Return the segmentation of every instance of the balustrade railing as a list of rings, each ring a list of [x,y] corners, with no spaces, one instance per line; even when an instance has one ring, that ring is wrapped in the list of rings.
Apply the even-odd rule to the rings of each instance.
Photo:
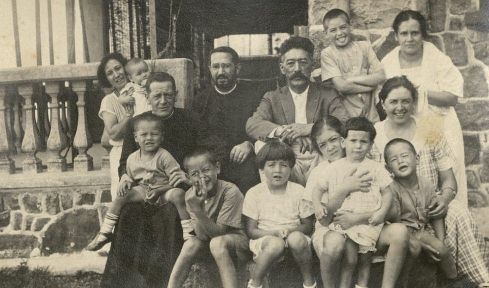
[[[0,70],[0,174],[22,173],[33,174],[48,172],[58,172],[71,171],[81,172],[94,170],[94,159],[89,150],[94,142],[101,142],[100,135],[93,139],[88,124],[103,127],[103,123],[98,119],[97,110],[103,95],[102,91],[98,88],[96,78],[97,63],[78,64],[16,68]],[[175,77],[179,94],[176,106],[181,107],[188,107],[193,92],[192,63],[189,59],[166,59],[147,62],[153,71],[166,71]],[[103,161],[96,159],[102,162],[101,169],[108,169],[108,165]],[[106,155],[96,155],[100,157],[107,159]],[[91,104],[91,110],[87,108],[87,103]],[[111,148],[103,146],[108,150]]]

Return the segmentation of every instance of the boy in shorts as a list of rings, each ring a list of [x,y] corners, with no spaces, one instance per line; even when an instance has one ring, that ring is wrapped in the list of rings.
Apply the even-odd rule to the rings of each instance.
[[[264,182],[252,187],[246,194],[243,206],[243,214],[246,220],[246,232],[251,239],[249,245],[257,265],[251,274],[251,278],[248,284],[248,288],[261,288],[263,280],[269,271],[273,263],[281,259],[286,249],[289,249],[298,265],[302,274],[304,288],[317,287],[312,270],[312,255],[310,235],[312,231],[313,217],[314,213],[310,204],[303,199],[304,188],[300,185],[289,181],[291,170],[295,163],[295,154],[289,146],[277,140],[273,140],[264,145],[258,153],[256,159],[259,167],[264,177]]]
[[[185,198],[186,208],[190,215],[195,236],[189,238],[185,241],[171,273],[168,288],[178,288],[182,287],[192,265],[199,259],[207,261],[210,253],[217,264],[223,287],[238,287],[238,280],[236,264],[241,267],[245,267],[244,263],[249,259],[248,240],[243,230],[241,218],[243,195],[235,184],[217,179],[220,169],[220,164],[213,153],[203,148],[198,148],[185,157],[184,166],[193,185],[186,193]]]
[[[417,257],[421,251],[425,252],[430,258],[437,262],[447,278],[452,279],[457,278],[457,272],[455,263],[448,249],[444,244],[445,234],[444,218],[433,219],[429,217],[428,212],[435,202],[437,195],[434,187],[429,180],[416,173],[417,155],[414,146],[409,141],[399,138],[395,138],[388,142],[385,147],[384,155],[387,166],[390,172],[394,174],[394,181],[391,186],[393,194],[393,205],[398,211],[398,222],[405,224],[411,233],[409,241],[409,251],[410,256],[405,263],[405,274],[409,273],[412,263],[413,257]],[[403,287],[408,287],[408,275],[401,275],[402,283]],[[427,226],[431,223],[431,227]]]
[[[113,229],[118,220],[121,209],[126,203],[135,202],[144,202],[150,205],[161,205],[160,196],[164,195],[164,200],[174,204],[177,209],[182,222],[183,230],[187,231],[184,222],[190,218],[186,210],[184,200],[185,191],[180,188],[174,187],[169,184],[169,176],[175,170],[180,171],[180,166],[169,152],[161,147],[161,143],[163,140],[163,124],[158,116],[148,113],[138,118],[134,123],[134,135],[140,149],[131,154],[127,160],[126,173],[121,178],[118,187],[118,195],[111,204],[105,216],[104,221],[96,238],[85,248],[90,251],[97,251],[110,241]]]

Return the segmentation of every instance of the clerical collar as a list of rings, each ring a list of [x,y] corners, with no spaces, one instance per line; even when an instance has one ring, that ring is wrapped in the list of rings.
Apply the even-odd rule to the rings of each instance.
[[[174,108],[171,113],[171,114],[165,117],[162,117],[163,121],[164,120],[170,119],[173,115],[175,111],[175,108]]]
[[[237,85],[237,83],[235,83],[235,85],[228,91],[224,92],[218,89],[216,85],[214,85],[214,89],[217,90],[215,91],[222,95],[227,95],[231,93],[236,89]]]

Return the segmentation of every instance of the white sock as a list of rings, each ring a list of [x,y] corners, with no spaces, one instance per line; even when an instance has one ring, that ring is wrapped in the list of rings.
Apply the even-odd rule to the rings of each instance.
[[[189,233],[191,232],[195,229],[193,227],[190,219],[185,219],[187,220],[181,220],[181,224],[183,233],[183,239],[186,240],[192,237],[193,235]]]
[[[304,284],[303,285],[304,288],[316,288],[317,287],[317,283],[315,282],[310,286],[308,286]]]
[[[263,288],[263,285],[257,286],[256,286],[252,284],[252,280],[250,279],[248,282],[247,288]]]
[[[356,283],[355,288],[367,288],[369,287],[364,287],[357,284]]]

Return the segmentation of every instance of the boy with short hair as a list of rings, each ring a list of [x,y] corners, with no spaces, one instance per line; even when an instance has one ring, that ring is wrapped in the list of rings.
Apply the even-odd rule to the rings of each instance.
[[[110,241],[113,229],[118,220],[121,209],[126,203],[143,201],[151,205],[160,205],[160,196],[164,194],[164,199],[174,204],[178,211],[183,227],[185,221],[189,221],[189,216],[185,208],[184,197],[185,193],[181,188],[173,187],[169,182],[169,178],[172,173],[180,170],[180,166],[170,153],[164,149],[160,147],[163,137],[163,129],[161,120],[157,115],[147,113],[137,118],[134,123],[134,136],[140,148],[129,156],[127,160],[126,173],[121,178],[118,187],[118,195],[111,204],[107,212],[99,233],[93,241],[85,248],[90,251],[97,251]]]
[[[333,9],[326,13],[323,19],[323,26],[327,36],[331,44],[321,52],[321,74],[323,82],[331,80],[333,84],[342,96],[344,105],[351,118],[352,117],[364,116],[373,123],[379,121],[379,116],[375,106],[375,98],[372,92],[377,86],[385,80],[384,71],[378,59],[369,42],[365,41],[354,41],[352,38],[350,20],[348,14],[344,11],[340,9]]]
[[[209,256],[209,250],[218,267],[223,287],[238,287],[237,269],[233,260],[237,258],[238,265],[243,263],[250,257],[247,245],[248,239],[243,230],[241,216],[243,196],[237,186],[229,182],[218,180],[217,176],[220,172],[220,164],[212,152],[204,148],[198,148],[185,157],[184,166],[193,185],[186,193],[185,200],[186,206],[190,216],[195,235],[186,240],[171,273],[168,288],[181,288],[193,263],[204,256]],[[208,262],[208,257],[202,259]]]
[[[308,192],[311,196],[317,221],[316,230],[321,232],[320,237],[327,233],[336,233],[347,238],[345,249],[345,255],[343,261],[354,262],[358,253],[358,278],[355,288],[367,287],[369,277],[372,252],[376,251],[376,243],[380,234],[385,217],[391,206],[392,196],[388,188],[392,181],[390,175],[382,165],[365,157],[371,149],[376,132],[372,124],[365,117],[355,117],[348,120],[345,124],[343,146],[345,147],[346,157],[332,162],[320,173],[314,173],[310,178],[307,185]],[[343,212],[347,211],[354,214],[370,213],[372,216],[367,223],[355,225],[351,227],[344,227],[331,221],[334,215],[331,211]],[[343,266],[340,276],[340,287],[351,287],[351,281],[355,266]],[[352,183],[345,183],[346,179],[351,176],[352,170],[357,175],[371,176],[370,185],[356,185]],[[325,287],[334,287],[337,278],[332,271],[322,267],[323,283]],[[391,283],[382,287],[394,287],[395,283]],[[322,244],[314,239],[314,244]],[[325,227],[331,230],[326,232]]]
[[[149,76],[150,72],[149,67],[143,59],[137,58],[133,58],[126,63],[125,70],[129,79],[132,83],[132,88],[128,88],[133,90],[132,96],[134,99],[134,116],[138,115],[147,111],[151,111],[151,107],[147,99],[147,95],[145,87],[146,81]]]
[[[256,266],[251,274],[251,278],[248,284],[248,288],[262,287],[262,282],[274,262],[280,260],[286,248],[290,250],[300,269],[303,277],[304,287],[317,287],[312,271],[312,256],[310,235],[312,231],[313,217],[314,213],[311,206],[303,199],[304,188],[300,185],[289,181],[291,170],[295,163],[295,154],[289,146],[277,140],[272,140],[264,145],[257,155],[257,163],[264,176],[264,182],[252,187],[246,194],[243,206],[243,214],[247,220],[246,230],[248,235],[251,239],[249,245],[250,249],[253,253]]]
[[[394,138],[386,144],[384,151],[384,156],[388,170],[394,174],[394,181],[391,186],[393,194],[394,206],[398,211],[398,222],[405,224],[411,233],[409,241],[410,256],[405,264],[404,274],[401,278],[403,287],[408,287],[408,276],[412,263],[412,257],[416,257],[420,254],[421,250],[425,251],[432,259],[439,263],[440,267],[448,279],[453,279],[457,277],[457,272],[454,260],[451,255],[448,249],[444,244],[445,234],[444,218],[434,219],[428,216],[429,207],[433,205],[437,196],[433,184],[427,179],[418,175],[416,169],[417,159],[417,155],[413,144],[406,140],[399,138]],[[432,230],[427,224],[431,224]]]

